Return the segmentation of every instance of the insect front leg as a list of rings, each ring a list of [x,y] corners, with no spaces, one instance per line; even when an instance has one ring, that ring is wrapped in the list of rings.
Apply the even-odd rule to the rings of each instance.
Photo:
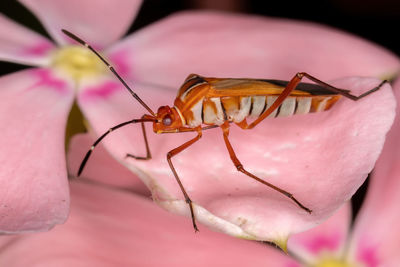
[[[146,156],[144,157],[140,156],[136,156],[128,153],[127,155],[126,153],[126,157],[129,157],[134,158],[140,160],[148,160],[152,158],[151,153],[149,146],[146,132],[144,122],[141,122],[142,134],[143,134],[146,150]],[[145,114],[142,118],[142,119],[146,117],[146,115]]]
[[[194,138],[188,141],[176,148],[172,150],[167,153],[167,159],[168,163],[183,194],[185,198],[186,203],[188,204],[190,209],[193,226],[196,232],[198,231],[197,225],[196,224],[193,206],[192,201],[186,191],[173,165],[171,158],[190,146],[200,139],[202,136],[201,128],[199,127],[197,130],[198,135]]]
[[[223,137],[227,148],[231,159],[237,170],[243,173],[257,181],[273,189],[287,197],[297,204],[300,208],[310,213],[313,211],[305,206],[294,197],[291,193],[284,190],[272,184],[265,181],[249,172],[245,169],[244,168],[242,164],[237,157],[231,144],[228,137],[229,135],[229,124],[226,122],[220,126],[223,131]]]
[[[107,136],[112,132],[125,126],[130,124],[134,124],[139,122],[143,124],[145,122],[151,122],[155,120],[156,119],[151,116],[145,115],[140,119],[135,119],[121,123],[111,128],[100,136],[93,144],[89,150],[87,152],[83,160],[82,161],[77,174],[78,178],[80,176],[92,152],[99,143]]]

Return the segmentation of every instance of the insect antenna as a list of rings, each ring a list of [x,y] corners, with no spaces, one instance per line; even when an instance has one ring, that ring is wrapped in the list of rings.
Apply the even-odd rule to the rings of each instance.
[[[110,70],[119,80],[124,86],[139,103],[153,116],[155,116],[155,114],[147,104],[135,93],[115,70],[114,67],[109,64],[95,49],[86,42],[72,33],[62,28],[62,32],[72,39],[91,50]]]
[[[107,135],[116,130],[120,128],[129,124],[133,124],[141,122],[148,122],[155,121],[155,118],[153,118],[149,116],[148,118],[136,119],[130,120],[119,124],[111,128],[106,132],[101,135],[93,144],[86,154],[79,168],[78,173],[78,177],[79,177],[83,170],[91,154],[94,149]]]

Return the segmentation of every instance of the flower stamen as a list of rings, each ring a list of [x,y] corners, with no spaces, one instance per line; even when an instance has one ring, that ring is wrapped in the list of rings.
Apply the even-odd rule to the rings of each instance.
[[[342,259],[339,259],[331,257],[325,257],[321,259],[314,265],[311,266],[316,267],[358,267],[359,265],[348,262]]]
[[[89,50],[85,48],[78,46],[68,46],[61,48],[55,52],[52,65],[63,74],[65,74],[71,77],[77,82],[83,78],[91,78],[96,76],[103,75],[107,70],[103,63]]]

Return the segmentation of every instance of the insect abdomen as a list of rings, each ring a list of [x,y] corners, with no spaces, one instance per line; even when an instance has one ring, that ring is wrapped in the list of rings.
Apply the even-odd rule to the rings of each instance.
[[[196,112],[198,118],[196,118],[197,124],[201,121],[205,124],[220,125],[226,120],[238,123],[242,121],[246,118],[257,118],[271,106],[278,97],[279,96],[253,96],[241,97],[236,96],[232,97],[225,97],[203,98],[201,108],[203,109]],[[280,106],[269,115],[269,117],[284,117],[291,116],[295,114],[306,114],[308,113],[324,111],[330,108],[341,96],[335,95],[329,95],[327,96],[290,96],[284,100]],[[200,105],[196,108],[199,109]]]
[[[285,88],[288,82],[272,80],[230,79],[204,78],[193,74],[188,77],[180,89],[174,104],[176,109],[180,111],[183,123],[191,127],[196,127],[202,124],[215,125],[220,125],[227,121],[239,123],[248,118],[254,119],[260,116],[271,106]],[[284,100],[282,104],[269,115],[269,117],[284,117],[296,114],[304,114],[323,111],[328,109],[341,97],[315,84],[299,83],[299,90],[295,90]]]

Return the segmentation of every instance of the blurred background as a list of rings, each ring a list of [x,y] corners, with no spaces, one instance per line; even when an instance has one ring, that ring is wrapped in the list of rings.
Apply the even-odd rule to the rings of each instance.
[[[390,49],[400,55],[400,46],[393,40],[396,40],[395,31],[396,25],[400,25],[400,1],[396,0],[318,0],[296,1],[281,0],[275,1],[237,0],[183,0],[179,1],[145,0],[137,20],[132,28],[141,27],[159,18],[179,10],[192,9],[209,9],[260,15],[265,16],[280,17],[297,19],[317,22],[332,26],[353,33],[380,44]]]
[[[400,44],[397,40],[396,29],[400,24],[400,0],[319,0],[297,1],[280,0],[276,1],[236,0],[153,0],[145,0],[129,32],[130,33],[175,12],[186,10],[199,10],[203,9],[252,14],[263,16],[280,17],[310,21],[321,23],[355,34],[385,47],[400,56]],[[1,0],[0,5],[0,12],[21,24],[43,35],[48,36],[38,20],[27,10],[15,0]],[[25,68],[25,66],[0,61],[0,76],[9,73]],[[353,199],[354,208],[357,212],[366,191],[367,185],[363,185]]]

